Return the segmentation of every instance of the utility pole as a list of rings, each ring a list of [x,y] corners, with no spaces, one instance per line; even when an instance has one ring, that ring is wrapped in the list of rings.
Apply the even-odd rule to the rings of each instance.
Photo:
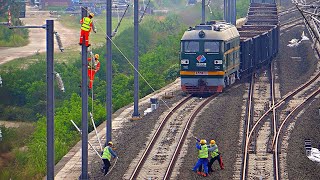
[[[53,180],[54,178],[54,123],[54,41],[54,21],[52,20],[46,20],[46,25],[40,26],[11,26],[7,27],[10,29],[21,28],[37,28],[46,29],[46,50],[47,70],[47,124],[47,180]]]
[[[205,21],[205,0],[202,0],[202,22],[204,25]]]
[[[87,48],[85,38],[83,35],[82,44],[82,83],[81,87],[82,107],[82,169],[80,177],[81,180],[85,180],[89,179],[88,174],[88,82],[87,77],[88,79],[87,64]],[[82,19],[87,16],[87,7],[83,7],[81,8],[82,12]]]
[[[140,119],[140,114],[138,110],[139,96],[139,73],[138,75],[139,67],[139,51],[138,42],[139,24],[139,2],[138,0],[134,0],[134,111],[132,115],[132,119]]]
[[[224,19],[225,21],[234,25],[236,25],[236,0],[224,0]]]
[[[54,44],[53,40],[54,30],[54,21],[52,20],[46,20],[47,26],[46,25],[47,35],[47,180],[53,180],[54,178],[54,124]]]
[[[224,21],[228,22],[228,1],[230,0],[224,0]]]
[[[231,12],[232,10],[232,15],[231,18],[232,16],[231,23],[234,25],[236,25],[236,0],[231,0],[232,2],[231,1],[232,7],[231,5],[232,9]]]
[[[107,85],[106,90],[107,94],[106,101],[106,110],[107,114],[106,125],[106,143],[110,141],[111,141],[112,137],[111,130],[112,132],[112,44],[111,40],[112,32],[112,0],[106,0],[106,28],[107,32],[106,43],[106,75]]]

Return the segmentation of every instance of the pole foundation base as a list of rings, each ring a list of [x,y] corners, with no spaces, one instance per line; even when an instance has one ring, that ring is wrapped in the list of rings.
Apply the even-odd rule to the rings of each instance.
[[[130,119],[131,121],[140,120],[143,118],[140,116],[132,116]]]
[[[164,99],[170,99],[174,97],[174,96],[173,92],[168,92],[170,93],[165,93],[163,96]]]
[[[89,174],[87,174],[87,176],[83,178],[82,177],[82,173],[79,177],[79,180],[89,180],[90,178]]]

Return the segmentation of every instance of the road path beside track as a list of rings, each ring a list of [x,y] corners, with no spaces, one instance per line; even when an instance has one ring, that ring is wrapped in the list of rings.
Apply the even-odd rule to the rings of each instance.
[[[1,65],[14,59],[30,56],[36,54],[36,52],[42,53],[46,51],[46,29],[29,29],[29,41],[28,45],[20,47],[0,47],[0,65]],[[54,17],[50,15],[49,11],[40,11],[27,5],[26,18],[21,18],[21,19],[25,25],[33,25],[40,26],[45,24],[47,20],[55,20],[54,22],[55,30],[60,34],[64,48],[69,47],[76,44],[78,40],[78,34],[80,33],[75,30],[66,28],[58,21],[56,21],[58,17]],[[55,51],[59,51],[58,46],[55,39]]]

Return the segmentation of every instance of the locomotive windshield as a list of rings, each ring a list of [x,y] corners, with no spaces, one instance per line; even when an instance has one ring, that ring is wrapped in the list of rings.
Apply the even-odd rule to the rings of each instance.
[[[197,41],[184,41],[183,43],[184,51],[187,52],[198,52],[199,50],[199,42]]]
[[[208,52],[219,53],[220,48],[220,44],[219,42],[207,41],[208,42],[204,42],[204,52]]]

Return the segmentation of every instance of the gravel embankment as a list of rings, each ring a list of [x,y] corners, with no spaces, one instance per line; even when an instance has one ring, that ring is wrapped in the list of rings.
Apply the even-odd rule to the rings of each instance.
[[[306,82],[316,70],[318,59],[314,56],[314,52],[311,47],[312,43],[309,41],[302,43],[297,47],[291,48],[286,46],[292,38],[301,39],[301,34],[303,30],[309,38],[310,37],[304,25],[299,25],[285,32],[281,37],[281,44],[279,52],[280,52],[276,59],[281,86],[280,90],[282,96]],[[290,180],[301,179],[316,180],[320,179],[320,166],[308,159],[305,154],[304,145],[304,138],[311,138],[313,147],[317,147],[320,142],[320,121],[318,109],[320,105],[320,100],[318,99],[299,117],[290,136],[287,154],[287,172]]]
[[[142,149],[145,149],[147,139],[150,133],[155,127],[155,125],[162,113],[168,109],[162,101],[159,101],[160,106],[157,110],[144,116],[141,120],[131,121],[130,123],[124,124],[123,128],[113,132],[113,140],[116,144],[115,143],[116,152],[119,157],[119,159],[116,165],[112,171],[105,178],[100,170],[102,162],[97,158],[94,160],[94,164],[89,168],[93,175],[92,179],[100,179],[117,180],[121,179],[126,172],[131,162],[137,155]],[[172,98],[165,101],[170,108],[173,103],[177,102],[183,98],[181,92],[175,92],[176,95]],[[146,108],[147,110],[147,106],[138,108],[141,115]]]
[[[281,94],[282,96],[286,94],[301,85],[305,83],[315,71],[317,66],[317,59],[315,58],[313,50],[311,48],[311,41],[302,42],[298,47],[288,47],[287,45],[290,40],[294,38],[301,39],[302,30],[303,31],[307,32],[304,26],[300,25],[291,29],[285,33],[281,37],[281,44],[277,58],[275,58],[279,72],[280,87]]]
[[[307,109],[298,119],[295,124],[294,130],[292,132],[289,140],[289,144],[287,157],[288,173],[290,180],[302,179],[315,180],[320,180],[320,164],[315,163],[308,159],[305,153],[304,144],[304,140],[310,138],[312,143],[312,147],[317,148],[320,143],[320,120],[318,107],[320,107],[320,99],[315,100],[311,106],[307,108]]]
[[[213,166],[214,171],[210,177],[210,179],[232,179],[233,171],[233,165],[236,159],[236,153],[238,145],[239,132],[238,132],[240,124],[239,122],[241,117],[241,108],[243,105],[243,95],[245,91],[245,87],[243,83],[241,86],[233,87],[226,92],[221,94],[214,100],[208,106],[207,110],[199,115],[197,120],[195,126],[193,134],[199,138],[208,140],[215,139],[219,148],[219,151],[221,151],[225,168],[224,170],[220,170],[218,162],[215,162]],[[188,148],[188,152],[184,159],[184,162],[181,169],[177,179],[202,179],[202,177],[191,171],[197,160],[198,151],[195,147],[195,141],[191,140]]]
[[[288,47],[287,44],[291,39],[295,38],[300,40],[303,30],[308,35],[304,25],[298,25],[284,32],[281,36],[279,53],[275,60],[277,65],[279,78],[281,95],[284,96],[284,95],[308,81],[315,72],[317,68],[318,61],[311,46],[313,44],[309,41],[303,42],[297,47]],[[320,166],[312,162],[305,156],[304,145],[304,138],[311,138],[314,142],[313,146],[317,147],[318,143],[320,143],[319,122],[318,110],[319,104],[319,99],[317,102],[312,104],[308,111],[306,111],[295,125],[289,140],[289,146],[287,152],[287,171],[289,179],[320,179]]]

